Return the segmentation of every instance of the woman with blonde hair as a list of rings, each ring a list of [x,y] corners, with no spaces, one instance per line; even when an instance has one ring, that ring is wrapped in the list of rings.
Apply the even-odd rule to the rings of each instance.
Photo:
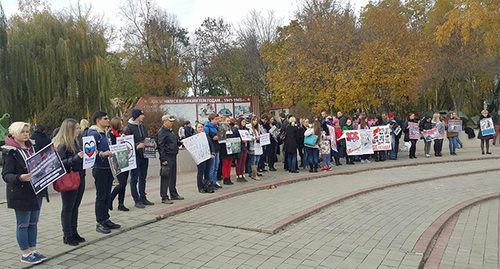
[[[63,122],[58,133],[53,139],[53,143],[57,150],[65,168],[68,174],[72,171],[78,173],[80,177],[80,186],[75,190],[71,191],[61,192],[62,205],[61,218],[63,233],[63,243],[75,246],[86,240],[80,236],[77,231],[78,217],[78,212],[85,188],[85,180],[83,166],[83,154],[82,147],[78,138],[80,133],[80,125],[75,119],[66,119]]]
[[[5,144],[2,148],[3,164],[2,176],[7,185],[7,207],[15,210],[16,219],[17,225],[16,236],[18,244],[22,253],[21,261],[26,263],[35,264],[39,263],[46,259],[47,257],[39,253],[36,248],[37,240],[37,224],[39,219],[42,195],[36,195],[32,188],[30,182],[33,176],[27,169],[25,160],[34,154],[34,149],[29,137],[29,132],[30,124],[23,122],[13,122],[8,129],[10,134],[5,138]]]
[[[435,139],[434,142],[434,148],[435,156],[437,157],[441,157],[442,148],[445,132],[445,124],[441,121],[440,114],[438,113],[434,113],[436,114],[433,114],[432,122],[439,132],[441,137],[440,139]]]
[[[260,142],[260,134],[261,134],[260,130],[259,119],[257,116],[252,116],[249,131],[250,129],[253,140],[249,142],[249,152],[248,150],[249,158],[249,165],[251,168],[251,178],[257,181],[261,180],[258,175],[258,165],[260,157],[263,153],[262,145],[261,147]]]
[[[298,173],[297,160],[298,139],[299,135],[299,130],[296,124],[296,118],[292,116],[288,119],[289,123],[286,127],[284,147],[284,152],[286,152],[287,160],[287,165],[289,173]]]

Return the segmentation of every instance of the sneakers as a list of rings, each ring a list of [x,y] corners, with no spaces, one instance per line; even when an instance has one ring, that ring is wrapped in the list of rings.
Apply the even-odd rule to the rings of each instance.
[[[47,259],[47,257],[39,252],[37,251],[39,250],[34,250],[36,251],[31,252],[42,261],[43,261]]]
[[[328,170],[327,166],[323,166],[322,170],[320,171],[324,172]]]
[[[184,200],[184,197],[180,196],[175,196],[177,197],[171,197],[171,200]]]
[[[431,156],[428,154],[426,154],[425,157],[428,158]]]
[[[28,263],[31,264],[37,264],[43,261],[33,253],[35,252],[31,252],[26,256],[22,256],[21,261],[22,262]]]
[[[112,221],[108,220],[103,223],[103,224],[109,228],[110,229],[117,229],[121,228],[121,225],[113,223]]]
[[[163,199],[162,202],[164,204],[173,204],[173,202],[171,200],[167,199]]]
[[[106,234],[111,233],[111,231],[106,225],[99,223],[97,223],[96,227],[96,231],[102,233]]]

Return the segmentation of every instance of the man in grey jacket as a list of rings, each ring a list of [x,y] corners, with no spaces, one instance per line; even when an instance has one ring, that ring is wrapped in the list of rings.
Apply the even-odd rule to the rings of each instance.
[[[175,121],[175,117],[171,115],[164,115],[162,118],[163,124],[157,134],[158,151],[160,156],[161,170],[160,174],[161,178],[160,185],[160,195],[164,204],[172,204],[172,200],[183,200],[184,198],[178,194],[176,189],[177,155],[179,150],[176,135],[172,132],[172,128]],[[170,192],[170,200],[167,193]]]

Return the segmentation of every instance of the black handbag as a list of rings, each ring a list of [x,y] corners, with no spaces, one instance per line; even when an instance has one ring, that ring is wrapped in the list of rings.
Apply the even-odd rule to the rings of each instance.
[[[168,177],[170,173],[170,167],[167,163],[167,165],[161,165],[160,174],[161,177]]]

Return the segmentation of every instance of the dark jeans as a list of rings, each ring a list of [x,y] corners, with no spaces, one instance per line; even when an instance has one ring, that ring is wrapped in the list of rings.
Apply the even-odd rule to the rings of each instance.
[[[85,178],[81,172],[80,174],[80,185],[77,190],[65,192],[61,192],[62,205],[61,218],[62,228],[64,237],[69,237],[77,233],[78,216],[78,212],[85,189]]]
[[[298,148],[298,152],[300,157],[301,163],[300,161],[300,166],[303,167],[304,165],[304,146],[300,146],[299,144]]]
[[[266,163],[268,156],[269,158],[268,151],[269,153],[268,148],[272,145],[266,145],[268,146],[263,146],[263,153],[260,157],[258,164],[258,168],[260,169],[264,169],[265,167],[265,161]]]
[[[110,196],[112,185],[114,179],[112,173],[110,169],[101,169],[95,168],[92,170],[92,174],[95,180],[96,196],[95,209],[96,221],[99,223],[109,220],[109,208]]]
[[[179,196],[176,189],[176,181],[177,167],[177,163],[176,156],[174,157],[168,156],[166,159],[167,163],[166,167],[162,165],[162,169],[168,169],[168,175],[166,176],[161,176],[160,189],[160,195],[163,201],[164,200],[168,200],[169,198],[167,193],[170,192],[170,194],[171,198]]]
[[[36,247],[37,241],[37,224],[39,220],[40,210],[30,211],[25,211],[15,210],[16,220],[17,225],[16,236],[18,244],[21,250],[27,250],[32,247]],[[42,195],[40,195],[37,199],[41,207]]]
[[[119,184],[120,185],[115,186],[112,191],[110,200],[112,204],[114,200],[117,195],[118,195],[118,200],[119,204],[124,204],[124,202],[126,187],[129,174],[129,171],[128,171],[119,174],[117,177]]]
[[[137,159],[137,168],[133,170],[131,170],[130,175],[130,179],[131,193],[134,200],[137,201],[141,199],[139,198],[145,198],[146,196],[145,192],[146,186],[146,182],[147,172],[149,160],[146,158],[142,158],[137,156],[136,161]],[[139,182],[139,189],[139,193],[137,190],[137,182]]]
[[[307,155],[307,165],[318,165],[319,161],[319,150],[318,148],[304,147],[305,151]]]
[[[267,152],[269,168],[274,168],[274,165],[277,159],[276,153],[277,151],[278,144],[272,142],[271,144],[267,146]],[[270,138],[273,139],[275,138]]]
[[[287,160],[289,171],[297,171],[297,153],[293,153],[289,152],[287,154]]]
[[[203,189],[205,185],[209,185],[211,184],[210,175],[210,169],[212,165],[212,159],[209,159],[197,165],[198,170],[197,175],[197,185],[199,192]]]
[[[416,151],[416,147],[417,141],[416,139],[412,139],[410,140],[411,144],[409,152],[409,156],[411,156],[415,157]]]

